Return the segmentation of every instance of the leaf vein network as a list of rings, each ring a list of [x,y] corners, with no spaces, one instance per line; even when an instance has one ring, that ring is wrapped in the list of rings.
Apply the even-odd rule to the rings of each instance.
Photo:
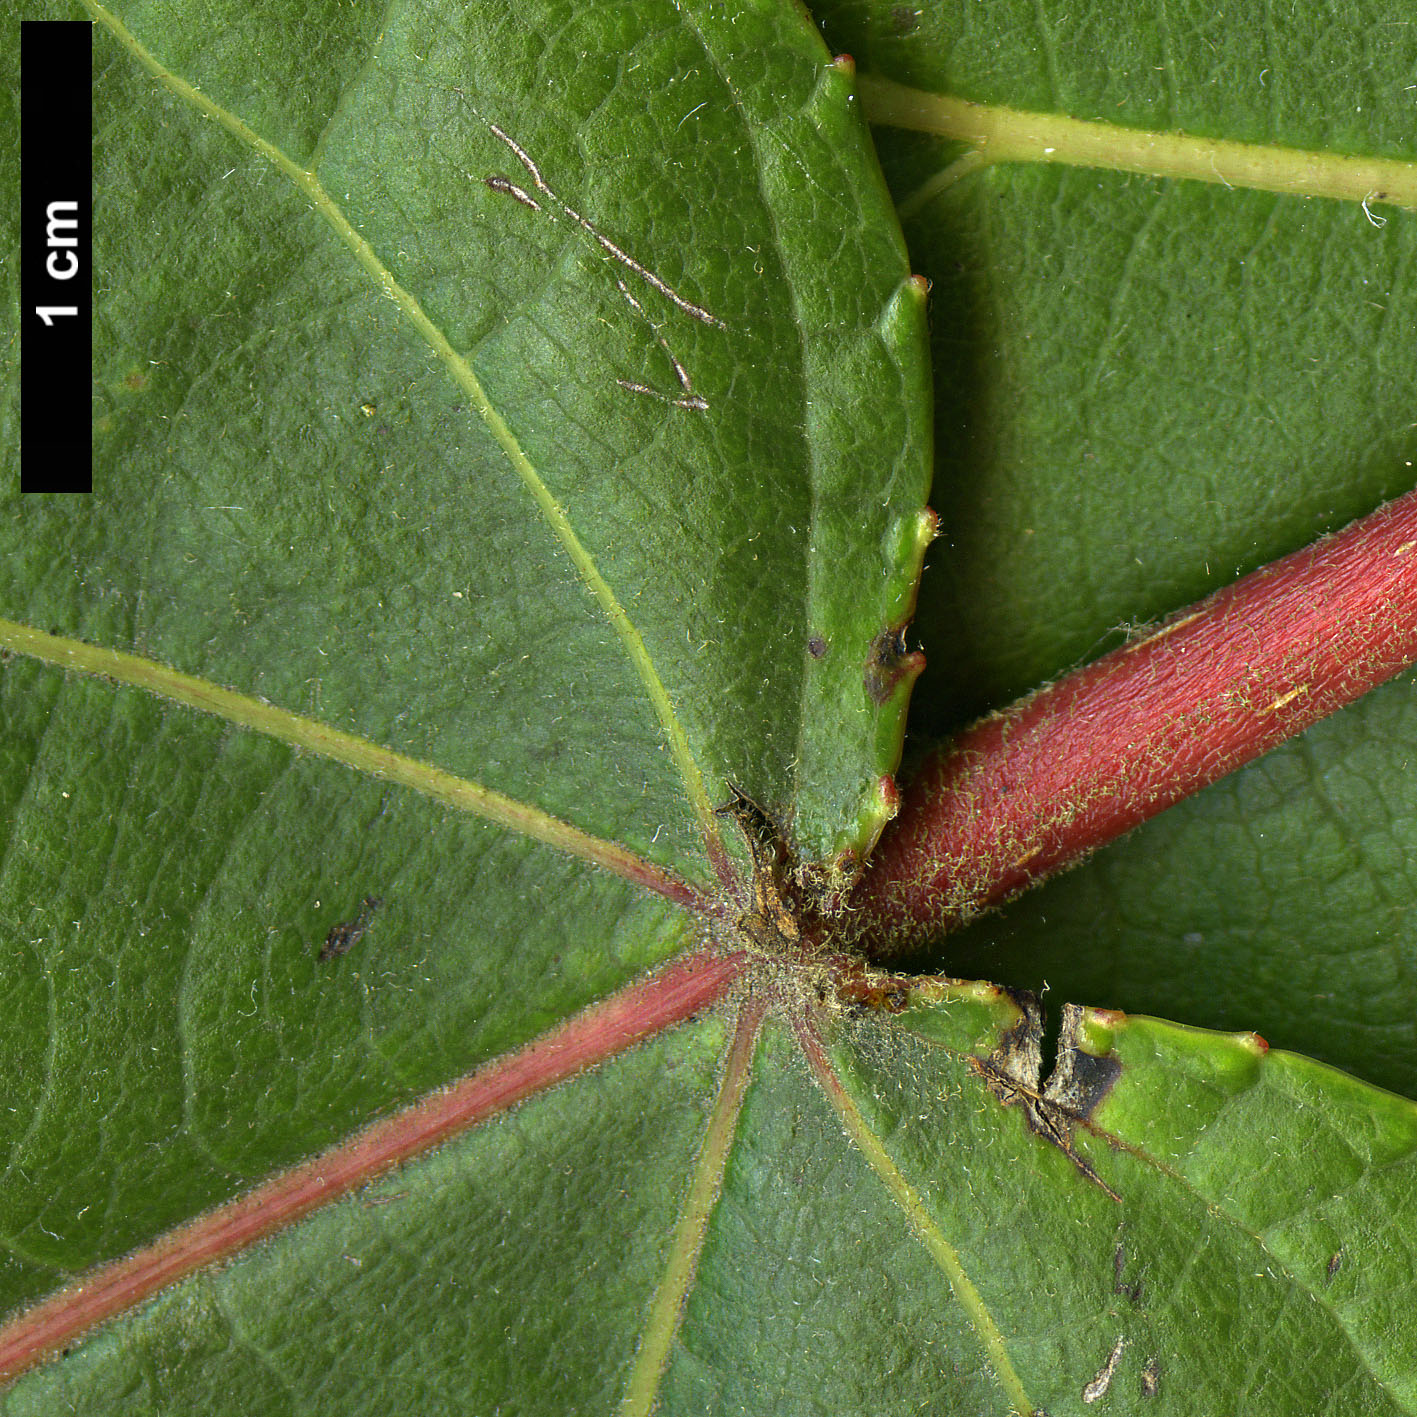
[[[227,129],[234,137],[264,155],[304,194],[386,296],[394,302],[430,346],[468,398],[535,501],[541,513],[614,628],[640,678],[664,734],[700,826],[709,858],[721,875],[726,869],[726,856],[703,778],[676,712],[641,635],[577,535],[565,510],[559,505],[505,420],[492,404],[471,366],[423,309],[416,297],[399,283],[310,170],[302,167],[233,114],[199,92],[195,87],[164,67],[112,13],[96,0],[82,0],[86,8],[150,73],[180,98]]]

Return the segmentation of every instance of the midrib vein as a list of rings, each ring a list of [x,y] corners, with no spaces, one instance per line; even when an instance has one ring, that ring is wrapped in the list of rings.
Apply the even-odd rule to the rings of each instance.
[[[472,368],[422,308],[415,296],[400,284],[322,186],[313,171],[300,166],[238,118],[166,68],[137,39],[118,18],[95,0],[82,0],[86,8],[163,85],[266,158],[305,195],[387,297],[393,301],[428,344],[469,399],[530,493],[578,572],[614,628],[635,667],[668,742],[715,868],[721,870],[727,860],[711,801],[675,709],[640,634],[576,534],[567,516],[486,394]]]
[[[750,999],[743,1007],[725,1064],[722,1078],[671,1244],[663,1276],[654,1296],[620,1411],[620,1417],[647,1417],[653,1409],[673,1338],[677,1331],[721,1187],[725,1165],[736,1132],[738,1117],[751,1073],[751,1064],[764,1014],[764,1006]]]
[[[1382,203],[1417,212],[1417,162],[1214,139],[1181,133],[1152,131],[974,102],[910,88],[872,73],[859,73],[857,83],[867,119],[873,123],[931,133],[971,144],[971,153],[928,181],[903,205],[913,209],[967,173],[996,162],[1019,161],[1066,164],[1201,181],[1228,186],[1358,202],[1366,208]]]
[[[0,1387],[102,1322],[126,1312],[189,1275],[242,1255],[260,1242],[391,1170],[501,1114],[518,1104],[611,1059],[718,1002],[734,984],[744,964],[742,956],[720,956],[706,950],[683,956],[654,974],[592,1004],[543,1035],[484,1063],[476,1071],[374,1122],[311,1159],[272,1176],[248,1192],[155,1237],[126,1256],[80,1274],[63,1289],[0,1324]]]
[[[139,656],[54,635],[0,618],[0,647],[70,670],[101,676],[151,693],[257,731],[343,765],[410,788],[454,808],[474,814],[601,867],[691,909],[706,910],[708,903],[697,888],[619,845],[591,835],[535,807],[368,740]]]
[[[978,1290],[965,1271],[959,1255],[930,1214],[920,1196],[895,1163],[847,1091],[810,1023],[798,1023],[798,1039],[817,1081],[839,1115],[848,1134],[901,1210],[946,1278],[985,1351],[990,1370],[1019,1417],[1031,1417],[1035,1410],[1009,1357],[1003,1335]]]

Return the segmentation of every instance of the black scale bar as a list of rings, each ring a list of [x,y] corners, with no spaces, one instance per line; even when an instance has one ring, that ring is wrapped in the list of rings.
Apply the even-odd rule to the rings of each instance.
[[[92,240],[91,71],[92,25],[88,22],[21,21],[21,187],[20,456],[22,492],[92,492]]]

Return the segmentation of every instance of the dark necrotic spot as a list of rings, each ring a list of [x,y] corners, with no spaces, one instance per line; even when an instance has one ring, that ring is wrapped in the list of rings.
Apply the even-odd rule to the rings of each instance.
[[[1064,1004],[1057,1058],[1044,1090],[1046,1098],[1062,1106],[1076,1119],[1087,1120],[1106,1097],[1123,1070],[1120,1061],[1113,1055],[1096,1056],[1084,1051],[1081,1045],[1086,1010],[1075,1004]]]
[[[903,629],[887,626],[871,641],[863,672],[863,682],[867,694],[874,703],[882,705],[889,699],[903,671],[902,662],[907,652]]]
[[[1152,1398],[1158,1396],[1160,1389],[1160,1365],[1158,1357],[1152,1356],[1147,1360],[1141,1375],[1141,1394],[1143,1398]]]
[[[828,646],[826,641],[821,635],[813,635],[808,641],[807,646],[810,656],[815,659],[820,659],[826,654]]]
[[[329,932],[318,954],[318,961],[325,962],[347,953],[367,932],[371,916],[383,903],[379,898],[370,896],[363,899],[358,913],[351,919],[335,925]]]

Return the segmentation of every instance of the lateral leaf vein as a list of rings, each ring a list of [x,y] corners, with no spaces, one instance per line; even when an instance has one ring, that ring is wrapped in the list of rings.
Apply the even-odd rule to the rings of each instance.
[[[267,159],[302,192],[387,297],[394,302],[432,349],[472,404],[514,468],[616,632],[640,678],[664,734],[700,826],[710,858],[718,868],[726,859],[711,801],[678,715],[641,635],[574,530],[570,520],[487,395],[473,369],[424,310],[413,293],[401,285],[323,187],[314,172],[301,166],[238,118],[163,66],[117,17],[96,0],[82,0],[86,8],[160,83]]]

